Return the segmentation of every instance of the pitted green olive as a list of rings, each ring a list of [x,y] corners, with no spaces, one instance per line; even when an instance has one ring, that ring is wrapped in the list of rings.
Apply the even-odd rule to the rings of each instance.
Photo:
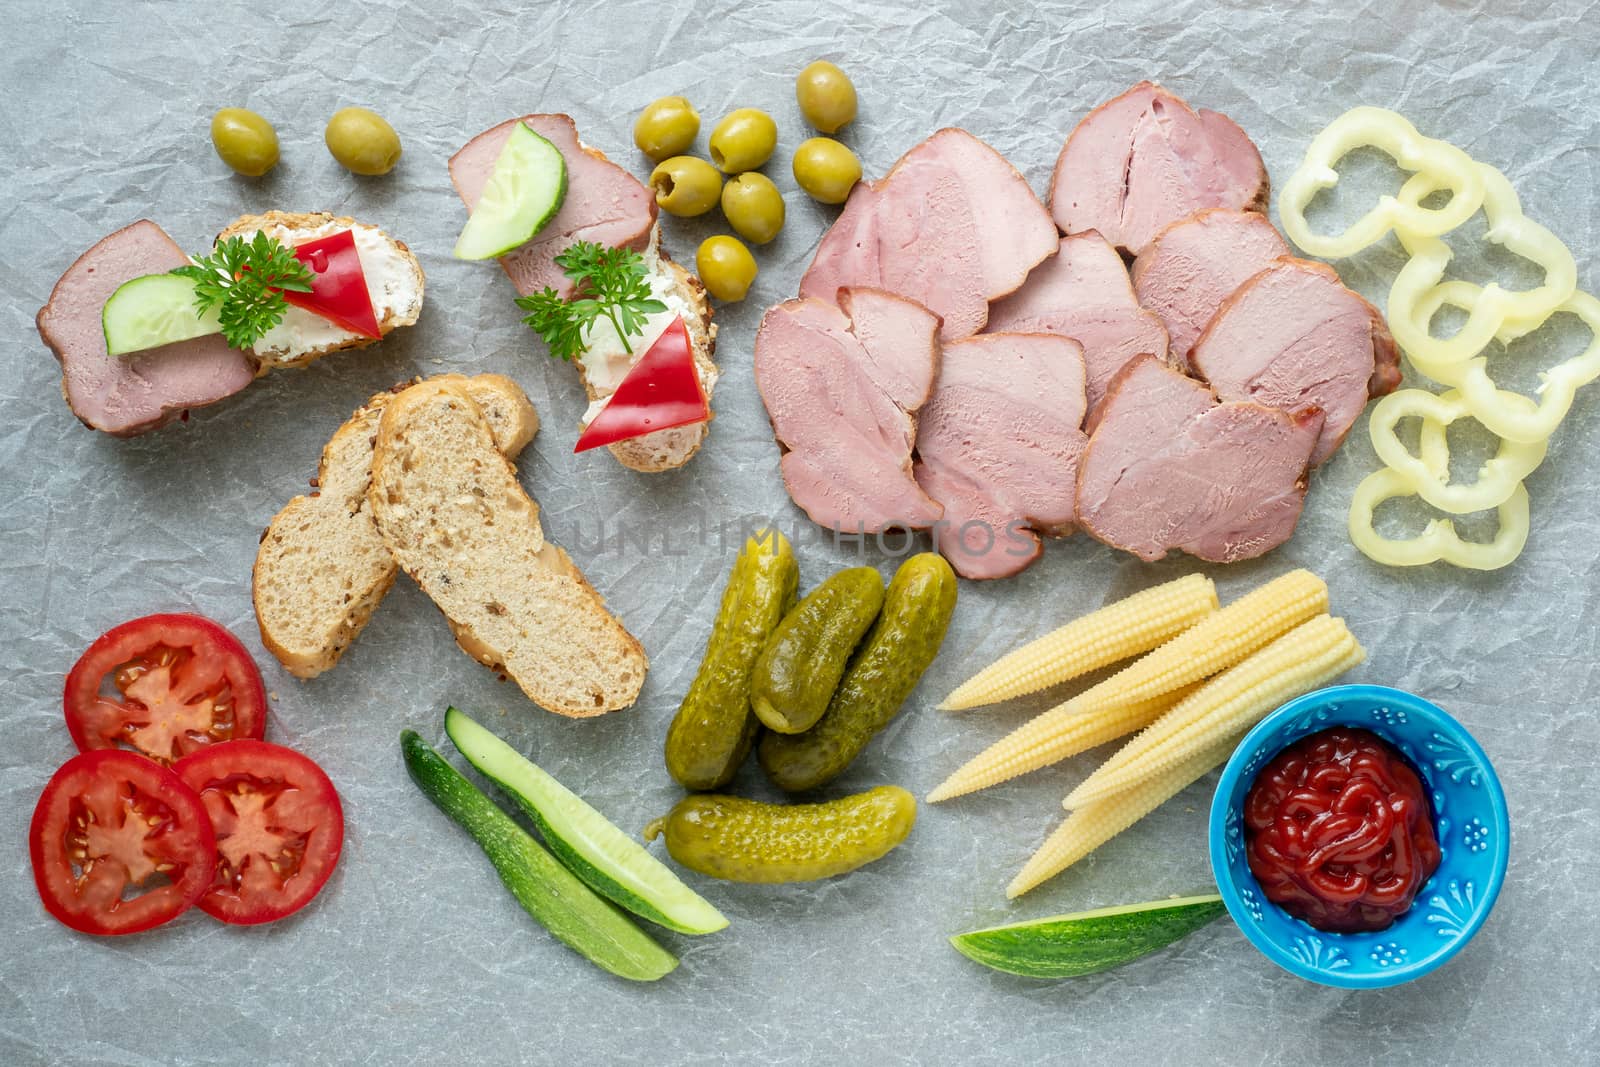
[[[717,299],[726,302],[742,300],[746,295],[758,272],[754,258],[746,246],[732,236],[718,235],[706,239],[699,247],[696,258],[697,273],[708,292]]]
[[[756,244],[765,244],[777,236],[785,222],[785,205],[782,195],[774,183],[764,175],[756,172],[748,172],[729,179],[722,189],[721,205],[724,216],[740,236]]]
[[[818,131],[831,134],[854,120],[857,113],[857,94],[852,82],[842,70],[832,63],[820,60],[807,65],[796,80],[796,99],[804,119]]]
[[[670,214],[681,217],[694,217],[708,212],[717,204],[722,187],[722,175],[710,164],[699,158],[685,155],[672,157],[659,163],[651,173],[650,182],[657,204]]]
[[[862,174],[860,161],[848,147],[830,138],[817,137],[806,140],[796,150],[792,164],[794,177],[802,189],[815,200],[827,204],[843,203]]]
[[[325,132],[325,143],[336,160],[353,173],[366,176],[376,176],[388,173],[398,161],[402,152],[399,138],[392,126],[377,113],[367,108],[349,107],[337,111],[328,122]]]
[[[243,108],[225,108],[216,112],[211,122],[210,130],[215,150],[224,163],[239,174],[255,177],[265,174],[279,161],[279,145],[275,131],[271,124],[257,113]]]
[[[741,108],[730,113],[717,123],[710,136],[709,147],[712,162],[726,174],[740,173],[758,168],[769,159],[776,147],[777,129],[773,119],[765,112],[752,108]]]
[[[633,127],[634,144],[646,155],[657,162],[686,152],[694,142],[700,127],[700,115],[684,96],[668,96],[655,100],[641,112]]]

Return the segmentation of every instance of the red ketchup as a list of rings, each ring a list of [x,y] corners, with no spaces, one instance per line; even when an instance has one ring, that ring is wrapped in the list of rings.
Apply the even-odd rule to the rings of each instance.
[[[1441,855],[1425,787],[1401,754],[1378,736],[1363,729],[1340,727],[1313,734],[1286,748],[1261,771],[1245,799],[1244,818],[1249,866],[1269,900],[1318,929],[1333,932],[1382,931],[1410,908],[1418,891],[1439,866]]]

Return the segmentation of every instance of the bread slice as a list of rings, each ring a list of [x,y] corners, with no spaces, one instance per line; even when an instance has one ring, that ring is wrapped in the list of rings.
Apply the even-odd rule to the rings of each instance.
[[[387,335],[397,328],[415,324],[422,310],[425,280],[420,264],[410,249],[378,228],[328,213],[297,213],[270,211],[262,214],[241,216],[218,235],[218,242],[235,235],[249,239],[261,231],[290,247],[349,228],[355,235],[358,252],[382,335]],[[251,354],[260,362],[259,375],[275,369],[303,366],[330,353],[372,345],[375,340],[344,329],[312,312],[291,306],[280,323],[252,345]]]
[[[368,500],[379,530],[397,562],[435,602],[450,621],[459,644],[470,655],[514,680],[534,703],[559,714],[582,718],[626,707],[636,700],[649,665],[640,645],[605,608],[603,601],[562,549],[544,540],[537,504],[523,491],[510,464],[495,448],[488,420],[469,396],[455,384],[427,382],[400,393],[382,411]]]
[[[263,644],[296,678],[311,678],[333,667],[362,630],[395,579],[397,567],[374,522],[367,500],[374,446],[383,409],[413,383],[404,383],[373,397],[334,433],[321,455],[314,493],[293,498],[274,518],[262,537],[253,571],[253,601]],[[509,458],[518,455],[538,431],[538,416],[522,390],[509,379],[493,373],[476,376],[442,375],[428,381],[448,383],[471,397],[485,416],[497,448]]]
[[[709,404],[720,373],[714,359],[717,330],[705,289],[699,279],[659,248],[659,229],[652,231],[650,243],[642,254],[652,277],[652,287],[671,306],[679,309],[688,331],[697,370]],[[607,446],[619,462],[633,470],[650,473],[679,468],[696,454],[709,432],[709,421],[662,430]],[[580,429],[596,416],[617,385],[617,381],[604,381],[598,373],[591,373],[588,357],[575,361],[591,404],[580,425]],[[643,355],[635,343],[636,355]]]

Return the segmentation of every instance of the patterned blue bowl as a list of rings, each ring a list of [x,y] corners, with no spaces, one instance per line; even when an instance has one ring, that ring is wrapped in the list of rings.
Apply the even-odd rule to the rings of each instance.
[[[1509,825],[1504,793],[1486,755],[1462,725],[1435,705],[1403,691],[1372,685],[1344,685],[1308,694],[1279,708],[1248,733],[1226,765],[1213,799],[1209,824],[1209,850],[1214,875],[1229,912],[1244,934],[1272,961],[1301,978],[1342,988],[1381,988],[1408,982],[1439,967],[1463,948],[1486,920],[1503,882],[1509,855]],[[1412,908],[1384,931],[1352,934],[1322,932],[1291,916],[1266,899],[1246,860],[1242,828],[1243,800],[1263,765],[1286,747],[1305,736],[1337,725],[1368,729],[1399,749],[1419,772],[1431,795],[1442,856],[1440,867],[1420,891]]]

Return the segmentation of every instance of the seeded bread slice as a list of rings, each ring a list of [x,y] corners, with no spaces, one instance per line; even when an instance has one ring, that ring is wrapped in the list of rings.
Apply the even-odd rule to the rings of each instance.
[[[510,463],[495,449],[487,418],[465,392],[450,383],[425,382],[389,401],[381,417],[368,494],[373,518],[395,559],[432,599],[450,621],[459,644],[470,656],[515,680],[533,702],[560,715],[586,717],[630,706],[638,697],[648,666],[642,647],[605,608],[604,602],[562,549],[544,540],[537,504],[524,492]]]
[[[346,229],[356,232],[361,261],[381,333],[386,336],[398,327],[413,325],[422,313],[425,279],[420,263],[410,249],[378,228],[327,213],[268,212],[243,216],[228,225],[218,236],[218,242],[235,235],[249,239],[261,231],[290,247]],[[282,321],[253,345],[250,354],[259,361],[258,375],[277,369],[303,366],[326,355],[375,343],[374,339],[338,327],[305,310],[291,307]]]
[[[653,232],[650,243],[643,255],[650,270],[661,275],[667,285],[690,310],[684,317],[697,370],[709,404],[720,373],[714,359],[717,330],[705,289],[699,278],[673,260],[659,245],[659,230]],[[709,432],[710,419],[704,422],[658,431],[612,444],[608,448],[620,464],[636,471],[654,473],[681,467],[697,453]],[[597,388],[583,362],[575,360],[594,413],[594,402],[611,393]]]
[[[367,499],[374,446],[383,409],[413,383],[405,383],[371,398],[333,435],[322,453],[314,493],[293,498],[274,518],[262,537],[253,572],[253,602],[264,646],[296,677],[312,678],[333,667],[364,627],[394,581],[397,567],[373,520]],[[497,448],[509,458],[518,455],[538,431],[538,415],[519,386],[501,375],[485,374],[470,378],[447,374],[429,380],[449,383],[469,395],[486,417]]]

